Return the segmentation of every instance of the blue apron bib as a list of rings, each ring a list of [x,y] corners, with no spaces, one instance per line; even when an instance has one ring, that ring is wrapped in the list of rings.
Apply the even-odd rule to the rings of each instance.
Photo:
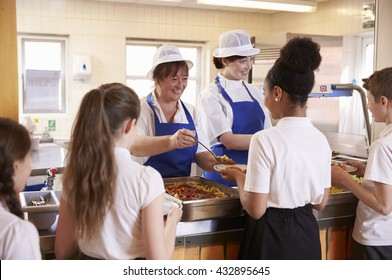
[[[243,81],[243,84],[252,100],[252,101],[233,102],[225,90],[221,85],[217,75],[215,80],[219,90],[225,99],[229,102],[233,112],[233,121],[232,130],[233,134],[253,134],[264,129],[265,115],[259,103],[251,94]],[[247,164],[248,156],[248,150],[228,150],[222,143],[211,146],[214,153],[219,156],[226,155],[237,163],[240,164]],[[203,177],[229,186],[235,186],[235,184],[222,179],[219,173],[213,172],[203,172]]]
[[[150,157],[144,164],[152,167],[159,171],[163,178],[176,177],[190,176],[191,170],[191,164],[196,153],[198,144],[194,146],[182,149],[178,149]],[[195,130],[195,126],[192,118],[189,112],[181,100],[180,101],[185,111],[188,122],[188,124],[178,123],[161,123],[153,107],[150,93],[146,98],[149,105],[152,109],[154,113],[155,127],[155,136],[174,135],[178,130],[183,128],[191,130]]]

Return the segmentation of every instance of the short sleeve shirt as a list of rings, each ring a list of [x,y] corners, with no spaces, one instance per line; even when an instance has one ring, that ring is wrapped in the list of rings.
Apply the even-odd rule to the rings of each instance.
[[[357,206],[356,217],[353,233],[353,238],[358,242],[364,245],[371,246],[392,246],[392,213],[386,216],[384,216],[368,207],[363,202],[359,201]],[[369,156],[364,178],[364,183],[368,188],[373,189],[375,188],[374,182],[379,182],[387,185],[392,188],[392,124],[389,124],[380,134],[380,138],[372,143],[369,152]]]
[[[41,260],[40,242],[38,232],[36,228],[31,222],[24,220],[9,212],[0,201],[0,260]]]
[[[232,131],[233,119],[233,111],[230,104],[219,91],[215,81],[202,91],[200,101],[200,107],[202,115],[202,120],[208,139],[212,145],[218,143],[218,137],[224,133]],[[245,83],[246,87],[245,89],[242,80],[230,80],[218,73],[221,85],[225,90],[233,102],[253,101],[249,95],[247,89],[260,105],[265,115],[264,129],[271,127],[271,122],[268,110],[267,109],[264,104],[264,97],[261,91],[251,84]]]
[[[251,139],[246,179],[244,190],[257,193],[269,193],[269,198],[267,207],[286,208],[294,208],[303,206],[307,204],[320,204],[324,195],[325,188],[330,188],[331,184],[331,150],[326,138],[320,131],[313,126],[309,118],[291,117],[280,119],[275,127],[257,132]]]
[[[145,247],[143,242],[141,210],[148,206],[153,200],[164,193],[164,186],[162,177],[156,170],[148,166],[143,166],[133,161],[128,150],[124,148],[115,148],[115,154],[118,170],[115,199],[113,204],[106,216],[102,229],[89,242],[82,240],[78,243],[82,252],[89,256],[101,259],[131,259],[145,257]]]
[[[141,114],[138,120],[137,125],[139,135],[151,136],[155,136],[155,131],[154,114],[145,97],[141,99]],[[209,146],[209,142],[204,130],[200,116],[193,105],[183,102],[184,103],[192,118],[196,129],[199,141],[200,141],[207,146]],[[180,123],[189,124],[183,107],[181,103],[182,102],[178,102],[178,109],[174,117],[174,123]],[[163,123],[167,123],[165,116],[156,98],[155,94],[152,94],[152,102],[154,109],[157,114],[159,121]],[[134,160],[141,164],[143,164],[147,161],[149,157],[133,157]],[[199,145],[196,152],[197,153],[205,152],[206,150],[203,146]]]

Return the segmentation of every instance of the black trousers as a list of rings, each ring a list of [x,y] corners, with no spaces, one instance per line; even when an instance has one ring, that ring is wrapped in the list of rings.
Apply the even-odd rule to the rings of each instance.
[[[78,259],[81,260],[102,260],[104,259],[100,259],[89,256],[84,254],[85,253],[80,252]],[[147,260],[144,258],[135,258],[137,259],[133,259],[136,260]]]
[[[356,260],[392,260],[392,246],[369,246],[363,245],[353,240],[353,259]]]
[[[247,219],[244,236],[240,248],[239,255],[239,259],[250,260],[260,259],[261,260],[321,260],[321,248],[318,223],[313,214],[312,208],[309,204],[305,206],[293,209],[268,208],[265,214],[259,220],[255,220],[248,216]]]

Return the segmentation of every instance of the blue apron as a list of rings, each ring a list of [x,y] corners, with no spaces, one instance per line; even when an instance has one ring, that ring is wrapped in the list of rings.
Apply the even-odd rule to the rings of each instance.
[[[250,97],[254,101],[249,101],[233,102],[225,90],[221,85],[219,81],[218,75],[215,80],[219,90],[225,99],[229,102],[233,112],[233,121],[232,130],[233,134],[253,134],[264,129],[265,115],[259,103],[250,93],[244,82],[242,82]],[[226,155],[237,163],[240,164],[247,164],[248,156],[248,150],[228,150],[223,144],[219,143],[212,146],[214,153],[219,156]],[[219,173],[213,172],[203,172],[203,177],[229,186],[235,186],[235,184],[222,179]]]
[[[190,176],[192,162],[197,150],[198,145],[194,145],[194,146],[182,149],[177,149],[164,153],[149,157],[149,158],[144,164],[152,167],[159,171],[163,178],[176,177]],[[161,123],[153,107],[151,99],[151,92],[146,98],[149,105],[152,109],[154,113],[155,127],[155,136],[174,135],[178,130],[183,128],[191,130],[195,130],[195,126],[192,118],[189,112],[181,100],[180,101],[185,111],[188,122],[188,124],[178,123]]]

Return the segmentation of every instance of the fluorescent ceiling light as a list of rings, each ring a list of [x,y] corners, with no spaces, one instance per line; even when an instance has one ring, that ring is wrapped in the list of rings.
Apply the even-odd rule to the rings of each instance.
[[[264,1],[258,0],[197,0],[198,5],[199,4],[215,5],[222,6],[226,6],[244,8],[260,9],[281,11],[300,12],[313,12],[316,10],[317,4],[314,0],[296,0],[288,1],[290,0],[285,1],[279,0],[268,0]]]
[[[174,3],[182,2],[182,0],[157,0],[155,1],[166,2],[176,2]]]

